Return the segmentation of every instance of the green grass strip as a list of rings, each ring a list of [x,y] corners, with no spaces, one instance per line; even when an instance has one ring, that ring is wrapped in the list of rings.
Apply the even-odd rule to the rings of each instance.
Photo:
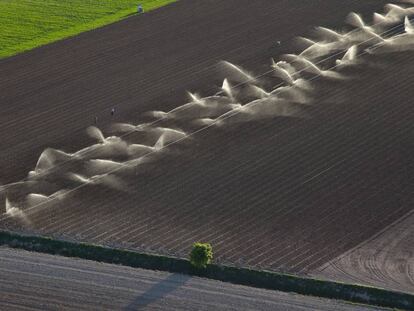
[[[218,265],[210,265],[205,269],[195,270],[187,260],[171,257],[145,254],[127,250],[117,249],[95,245],[58,240],[45,237],[22,235],[4,231],[0,231],[0,245],[6,245],[10,247],[69,257],[73,257],[120,265],[187,274],[243,285],[288,292],[294,292],[299,294],[380,306],[408,310],[414,310],[414,295],[372,287],[299,277],[294,275],[284,274]]]
[[[104,0],[5,0],[0,2],[0,58],[11,56],[46,44],[70,37],[89,30],[95,29],[120,20],[137,12],[137,3],[142,3],[145,13],[152,10],[176,1],[178,0]]]

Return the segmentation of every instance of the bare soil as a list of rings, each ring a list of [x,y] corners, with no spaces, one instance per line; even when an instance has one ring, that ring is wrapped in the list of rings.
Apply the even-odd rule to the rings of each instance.
[[[183,275],[152,271],[99,263],[89,261],[1,248],[0,253],[0,268],[2,272],[2,281],[0,285],[0,305],[3,310],[38,310],[51,309],[68,310],[203,310],[320,310],[326,311],[335,310],[345,311],[349,310],[372,311],[379,308],[358,305],[317,298],[241,286]]]
[[[279,118],[224,128],[212,128],[195,136],[159,161],[153,170],[131,179],[134,191],[124,194],[97,187],[87,187],[77,192],[70,203],[37,211],[32,217],[32,227],[24,229],[32,232],[185,257],[194,241],[212,242],[216,261],[307,274],[371,237],[412,210],[414,181],[412,157],[414,146],[412,87],[414,80],[413,53],[402,53],[369,58],[366,67],[351,69],[347,74],[354,78],[337,83],[321,80],[315,82],[318,93],[317,104],[309,108],[310,119]],[[212,95],[222,83],[216,63],[223,59],[242,65],[254,73],[268,71],[269,59],[294,50],[293,36],[307,34],[315,26],[323,25],[341,29],[345,15],[353,10],[367,14],[380,10],[384,1],[304,1],[300,3],[267,0],[181,1],[168,7],[54,44],[0,62],[2,156],[0,163],[2,182],[15,181],[33,168],[40,153],[45,147],[54,147],[68,151],[75,150],[90,143],[84,131],[97,114],[101,128],[110,126],[110,108],[117,107],[115,121],[138,123],[141,113],[150,110],[167,110],[185,102],[185,90],[198,91],[205,95]]]
[[[391,225],[378,235],[355,248],[324,265],[312,273],[316,277],[336,280],[351,283],[367,284],[371,285],[399,291],[404,291],[412,293],[414,289],[414,256],[413,252],[414,232],[414,221],[413,212],[395,223]]]

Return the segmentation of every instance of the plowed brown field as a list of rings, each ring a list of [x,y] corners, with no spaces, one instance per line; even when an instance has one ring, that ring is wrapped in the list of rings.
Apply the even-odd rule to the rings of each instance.
[[[357,247],[329,262],[312,273],[317,277],[338,280],[345,282],[368,284],[373,286],[384,287],[395,290],[413,292],[414,284],[414,256],[413,252],[414,230],[414,220],[413,213],[407,217],[404,217],[384,230],[372,239],[366,241]]]
[[[372,307],[292,294],[253,288],[177,274],[173,274],[98,263],[89,261],[0,248],[0,269],[2,273],[2,281],[0,285],[0,307],[5,310],[42,310],[47,309],[72,310],[231,310],[256,310],[299,311],[310,310],[333,311],[368,311],[381,310],[377,307]]]
[[[196,135],[159,161],[153,170],[130,180],[134,190],[124,194],[93,186],[82,188],[65,204],[41,209],[30,215],[32,225],[26,231],[155,252],[186,256],[193,241],[201,240],[213,243],[217,261],[301,273],[308,273],[371,237],[413,209],[413,175],[412,156],[414,149],[412,90],[414,79],[413,52],[368,57],[368,66],[351,68],[347,74],[354,78],[336,82],[320,79],[315,82],[316,104],[308,109],[310,119],[278,118],[222,128],[211,128]],[[268,70],[269,59],[293,50],[293,36],[307,34],[314,25],[341,27],[348,12],[353,10],[367,14],[382,9],[383,1],[304,1],[297,3],[267,0],[183,1],[138,18],[134,18],[0,62],[2,157],[0,164],[3,181],[12,181],[22,177],[34,166],[38,156],[46,146],[72,151],[90,143],[83,132],[97,114],[100,127],[107,129],[110,123],[109,109],[116,105],[115,121],[138,123],[141,113],[150,110],[168,110],[185,102],[185,90],[199,91],[204,95],[213,94],[222,83],[216,63],[223,59],[242,65],[257,74]]]

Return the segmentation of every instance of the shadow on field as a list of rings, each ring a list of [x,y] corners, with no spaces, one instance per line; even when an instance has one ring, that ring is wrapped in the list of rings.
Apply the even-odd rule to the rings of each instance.
[[[142,310],[147,306],[157,301],[162,299],[170,293],[174,291],[186,283],[191,277],[191,276],[179,274],[172,274],[168,276],[168,277],[154,285],[145,292],[134,299],[129,305],[124,308],[124,310]]]

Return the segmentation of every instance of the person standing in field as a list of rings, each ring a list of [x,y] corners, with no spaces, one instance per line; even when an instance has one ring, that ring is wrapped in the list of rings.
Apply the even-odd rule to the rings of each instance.
[[[114,106],[111,110],[111,116],[113,117],[115,113],[115,108]]]
[[[138,12],[139,14],[144,12],[144,10],[142,4],[138,4],[137,10],[137,14]]]
[[[98,118],[96,115],[94,119],[95,124],[96,126],[98,122]]]

